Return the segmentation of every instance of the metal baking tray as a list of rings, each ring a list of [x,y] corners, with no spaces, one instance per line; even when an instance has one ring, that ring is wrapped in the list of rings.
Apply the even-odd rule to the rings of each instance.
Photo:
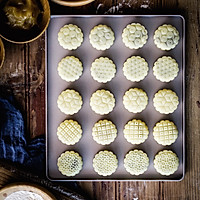
[[[79,181],[102,180],[142,180],[179,181],[183,179],[185,171],[185,21],[183,17],[179,15],[119,15],[101,16],[102,15],[91,16],[87,15],[83,16],[58,15],[60,16],[51,16],[51,20],[46,35],[47,44],[46,51],[47,56],[46,77],[46,97],[47,101],[46,106],[46,167],[47,177],[52,180],[67,181],[75,180]],[[148,31],[148,41],[141,49],[135,50],[130,50],[123,44],[121,36],[122,32],[126,25],[133,22],[137,22],[143,24]],[[163,55],[171,56],[176,59],[179,65],[179,73],[175,80],[168,83],[163,83],[159,81],[154,77],[152,68],[155,61]],[[173,50],[167,51],[163,51],[157,48],[153,41],[153,35],[155,30],[162,24],[170,24],[176,27],[180,34],[180,40],[178,45]],[[91,63],[100,56],[106,56],[112,59],[116,65],[117,69],[116,77],[106,84],[101,84],[95,81],[91,76],[90,71]],[[122,67],[126,59],[133,55],[138,55],[145,58],[149,65],[149,73],[145,79],[137,83],[132,82],[127,80],[123,74]],[[64,49],[58,44],[57,35],[61,27],[69,23],[76,24],[82,29],[84,36],[84,41],[80,47],[76,50],[70,51]],[[67,55],[73,55],[77,57],[82,61],[84,68],[83,74],[80,79],[72,83],[66,82],[60,78],[57,72],[57,66],[60,60]],[[60,173],[57,167],[57,159],[65,150],[72,150],[76,151],[82,156],[84,165],[82,171],[74,177],[66,177]],[[110,176],[104,177],[100,176],[93,170],[92,161],[95,154],[101,150],[111,150],[118,156],[119,165],[115,173]],[[126,153],[133,149],[140,149],[147,153],[150,160],[150,164],[148,169],[144,174],[137,176],[130,175],[125,169],[123,165],[123,160]],[[111,27],[115,34],[115,41],[113,46],[109,49],[105,51],[99,51],[93,48],[89,41],[89,34],[91,29],[97,24],[105,24]],[[153,161],[154,157],[159,151],[165,149],[169,149],[173,151],[178,155],[180,162],[179,168],[173,175],[167,176],[163,176],[156,172],[153,166]],[[177,93],[180,103],[177,109],[174,113],[167,115],[160,114],[154,108],[152,98],[159,89],[170,88]],[[175,143],[169,146],[163,146],[158,144],[153,138],[152,131],[155,124],[162,119],[168,119],[174,121],[179,131],[178,137]],[[90,107],[89,102],[91,95],[98,89],[108,89],[114,94],[116,101],[116,105],[113,111],[107,115],[103,116],[94,113]],[[118,131],[118,135],[115,141],[109,145],[103,146],[96,143],[92,137],[92,128],[95,122],[104,118],[112,120],[117,127]],[[80,111],[72,116],[65,115],[57,108],[57,99],[60,93],[67,88],[75,89],[81,94],[84,103]],[[59,124],[66,119],[72,119],[76,120],[81,124],[83,131],[82,139],[76,144],[72,146],[68,146],[62,143],[58,140],[56,132]],[[122,98],[125,92],[132,87],[136,87],[144,89],[147,93],[149,100],[147,108],[142,112],[138,114],[134,114],[127,111],[124,107],[122,102]],[[139,145],[133,145],[127,142],[123,135],[123,129],[125,124],[133,118],[140,119],[144,121],[148,126],[150,132],[147,140],[143,143]]]

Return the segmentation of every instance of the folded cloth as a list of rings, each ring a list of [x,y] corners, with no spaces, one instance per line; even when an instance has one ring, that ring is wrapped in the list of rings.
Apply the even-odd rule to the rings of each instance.
[[[0,157],[11,161],[20,163],[29,168],[31,172],[39,173],[44,172],[45,158],[45,138],[36,138],[27,143],[24,130],[24,123],[23,118],[21,113],[13,104],[12,98],[8,99],[0,98]]]

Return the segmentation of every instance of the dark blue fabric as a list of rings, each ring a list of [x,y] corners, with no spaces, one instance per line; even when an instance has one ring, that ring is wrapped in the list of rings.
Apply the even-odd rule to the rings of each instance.
[[[45,141],[44,137],[35,138],[28,143],[25,136],[24,127],[24,121],[21,112],[13,105],[13,101],[12,96],[9,96],[9,99],[1,98],[0,96],[0,158],[6,159],[15,162],[19,163],[27,167],[30,171],[38,174],[41,176],[45,176]],[[76,182],[69,182],[65,185],[72,188],[79,188]]]
[[[31,171],[39,173],[44,171],[45,159],[45,138],[36,138],[29,142],[28,144],[25,137],[24,126],[24,121],[21,112],[13,106],[12,101],[6,99],[0,98],[0,157],[15,162],[20,163],[28,167]]]

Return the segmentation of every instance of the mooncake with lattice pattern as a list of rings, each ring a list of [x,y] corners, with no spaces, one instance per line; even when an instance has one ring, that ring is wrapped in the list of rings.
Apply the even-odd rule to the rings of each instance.
[[[99,144],[103,145],[107,145],[113,142],[117,136],[117,130],[115,124],[114,124],[109,120],[98,120],[100,121],[96,122],[92,129],[92,135],[94,140]]]
[[[57,135],[59,140],[63,143],[69,145],[73,145],[77,143],[81,139],[82,135],[82,129],[80,125],[77,121],[71,120],[66,120],[60,124],[57,129]]]
[[[123,132],[124,132],[124,136],[128,142],[130,142],[132,144],[140,144],[142,143],[148,138],[149,132],[147,125],[142,121],[140,120],[134,119],[130,121],[125,125]]]

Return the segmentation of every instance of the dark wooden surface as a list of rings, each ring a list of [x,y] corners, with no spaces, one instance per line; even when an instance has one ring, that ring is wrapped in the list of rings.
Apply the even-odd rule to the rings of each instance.
[[[83,182],[79,183],[83,190],[93,199],[118,199],[122,200],[127,199],[143,199],[160,200],[164,199],[168,200],[196,199],[200,199],[200,150],[199,146],[200,142],[200,107],[198,102],[200,101],[200,9],[200,0],[142,0],[96,0],[90,4],[82,7],[76,8],[61,7],[51,2],[52,14],[117,14],[139,14],[137,13],[146,14],[165,13],[172,14],[183,14],[186,19],[186,174],[184,180],[180,182],[87,182]],[[6,49],[6,57],[4,65],[0,70],[0,83],[1,87],[5,87],[9,90],[12,90],[19,106],[22,111],[24,117],[27,136],[34,137],[45,134],[45,85],[44,81],[45,63],[45,38],[43,34],[41,38],[29,44],[21,45],[16,45],[3,41]],[[6,170],[0,169],[0,185],[1,187],[10,181],[13,175]]]

